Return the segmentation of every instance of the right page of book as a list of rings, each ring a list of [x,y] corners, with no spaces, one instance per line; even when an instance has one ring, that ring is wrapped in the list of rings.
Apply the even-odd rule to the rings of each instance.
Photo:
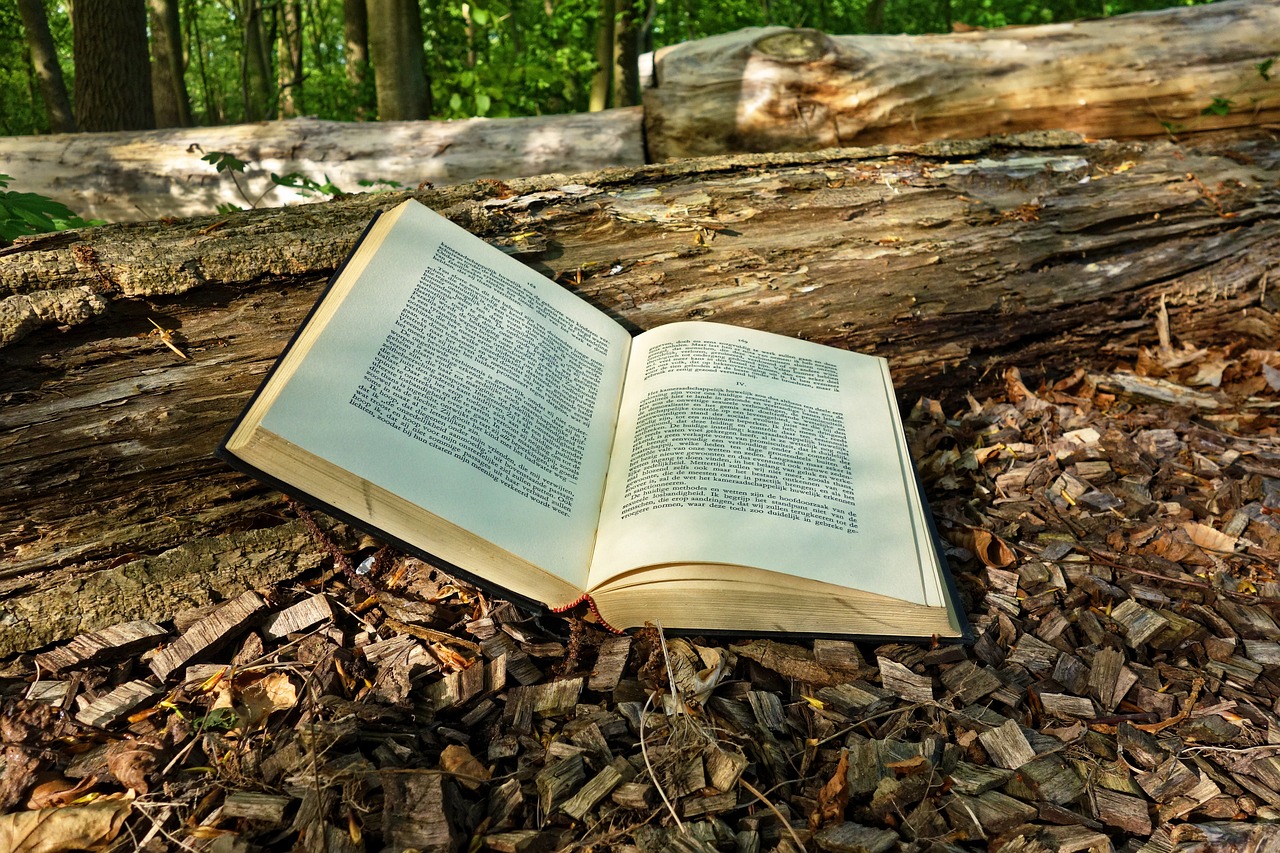
[[[749,566],[932,606],[944,604],[942,580],[907,451],[885,360],[777,335],[713,323],[674,323],[644,333],[633,342],[590,579],[592,587],[645,567],[693,563],[710,563]]]

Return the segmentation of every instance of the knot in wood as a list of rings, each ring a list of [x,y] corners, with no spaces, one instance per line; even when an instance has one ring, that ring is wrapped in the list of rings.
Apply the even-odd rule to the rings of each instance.
[[[824,33],[811,29],[793,29],[764,36],[756,41],[753,47],[756,52],[779,62],[797,63],[812,62],[824,59],[834,50],[831,39]]]

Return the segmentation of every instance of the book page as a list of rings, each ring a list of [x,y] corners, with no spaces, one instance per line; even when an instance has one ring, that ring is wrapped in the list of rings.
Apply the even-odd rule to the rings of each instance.
[[[413,202],[387,216],[399,216],[358,276],[282,387],[261,423],[265,429],[583,589],[594,535],[630,336],[603,313],[421,205]]]
[[[634,341],[590,582],[595,588],[640,567],[668,564],[711,563],[750,566],[928,605],[942,604],[941,579],[922,513],[884,360],[761,332],[709,323],[677,323],[646,332]]]

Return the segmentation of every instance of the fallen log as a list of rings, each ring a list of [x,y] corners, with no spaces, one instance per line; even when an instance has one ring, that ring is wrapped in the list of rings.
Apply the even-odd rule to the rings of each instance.
[[[1231,0],[1222,3],[1058,24],[918,36],[829,36],[813,30],[751,29],[674,46],[655,55],[655,85],[644,92],[646,138],[651,160],[747,151],[816,150],[827,147],[974,137],[1039,129],[1067,129],[1095,138],[1145,138],[1280,122],[1280,75],[1269,72],[1271,60],[1280,52],[1280,3]]]
[[[421,184],[448,185],[484,178],[512,178],[644,163],[639,107],[592,113],[515,118],[422,122],[339,122],[304,118],[226,126],[166,129],[142,132],[70,134],[0,138],[0,161],[15,178],[17,188],[55,198],[85,218],[126,221],[209,214],[223,204],[247,209],[252,201],[270,207],[316,201],[318,195],[275,185],[270,176],[298,173],[322,184],[326,179],[345,192],[366,192],[361,180],[413,190]],[[226,152],[248,163],[245,172],[233,178],[200,158],[212,152]]]
[[[1106,366],[1108,354],[1156,342],[1156,313],[1163,302],[1175,341],[1240,341],[1273,349],[1280,321],[1268,273],[1280,260],[1280,147],[1256,142],[1200,149],[1165,143],[1085,143],[1070,134],[772,156],[746,155],[498,184],[488,181],[414,195],[637,329],[689,318],[742,324],[887,356],[905,403],[924,393],[956,401],[1007,365],[1021,366],[1029,382],[1042,371]],[[322,553],[275,495],[213,460],[211,453],[374,210],[404,198],[390,195],[184,221],[125,224],[30,239],[0,252],[0,597],[0,657],[124,620],[163,620],[178,610],[285,578],[318,564]]]

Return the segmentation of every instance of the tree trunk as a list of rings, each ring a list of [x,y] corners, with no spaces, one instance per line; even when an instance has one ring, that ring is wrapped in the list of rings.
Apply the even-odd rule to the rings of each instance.
[[[18,8],[22,18],[33,65],[47,113],[50,129],[53,133],[72,133],[77,130],[63,75],[48,23],[47,15],[42,0],[18,0]]]
[[[356,103],[356,116],[361,119],[368,117],[376,106],[371,97],[372,91],[367,82],[370,66],[368,40],[368,27],[367,8],[365,0],[343,0],[344,41],[346,76]]]
[[[142,130],[154,127],[147,36],[146,7],[143,0],[76,0],[73,12],[73,48],[75,59],[75,104],[77,123],[82,131]]]
[[[371,56],[374,68],[379,120],[385,121],[401,121],[427,118],[430,113],[430,95],[426,77],[420,11],[416,0],[368,0]]]
[[[596,25],[596,41],[595,56],[597,67],[592,79],[592,86],[589,98],[589,111],[596,112],[608,108],[612,86],[612,76],[615,64],[615,51],[614,44],[615,34],[616,0],[599,0],[599,18]]]
[[[188,127],[192,124],[189,99],[185,81],[185,66],[178,0],[148,0],[151,26],[152,74],[152,93],[157,127]]]
[[[409,122],[353,123],[300,119],[259,124],[136,133],[14,137],[0,140],[0,162],[23,162],[23,189],[60,200],[82,216],[120,221],[212,213],[218,204],[246,205],[228,176],[218,174],[200,158],[204,152],[225,151],[252,162],[241,180],[249,197],[270,206],[316,200],[292,190],[274,187],[268,175],[299,172],[320,181],[326,174],[343,190],[359,191],[359,180],[393,181],[411,189],[424,181],[443,186],[481,178],[510,178],[644,163],[640,108],[586,114],[553,115],[521,119],[477,119],[442,122]]]
[[[1061,375],[1080,365],[1107,369],[1109,354],[1158,343],[1155,315],[1163,301],[1177,342],[1276,347],[1280,305],[1267,273],[1280,263],[1280,148],[1270,143],[1198,149],[1170,144],[1086,144],[1068,135],[1038,135],[1020,140],[963,142],[809,154],[740,156],[513,182],[507,189],[485,182],[417,194],[420,199],[566,285],[634,329],[680,320],[707,319],[756,327],[889,357],[903,404],[924,393],[958,404],[1009,365],[1021,366],[1029,382],[1046,369]],[[5,366],[0,382],[0,657],[125,618],[162,618],[216,591],[222,597],[315,564],[316,552],[272,491],[230,471],[210,455],[375,209],[392,206],[404,196],[365,196],[304,208],[287,208],[199,220],[114,226],[31,239],[0,253],[0,338]],[[153,321],[170,330],[182,359],[153,334]]]
[[[613,75],[613,107],[634,106],[640,104],[640,73],[639,68],[640,48],[644,22],[640,16],[637,3],[632,0],[622,0],[617,17],[614,42]]]
[[[647,143],[653,160],[739,151],[816,150],[824,147],[976,137],[1044,128],[1068,129],[1097,138],[1161,137],[1191,132],[1280,122],[1280,73],[1261,74],[1258,66],[1280,53],[1280,1],[1229,0],[1215,4],[1060,24],[921,36],[827,36],[812,30],[754,29],[675,46],[656,56],[656,86],[645,91]],[[1223,115],[1204,110],[1216,103]]]
[[[280,3],[281,23],[278,39],[277,59],[279,84],[280,116],[286,119],[306,113],[303,103],[303,72],[302,65],[303,41],[301,0],[284,0]]]
[[[263,34],[263,9],[260,0],[241,0],[240,7],[242,26],[241,77],[246,121],[254,122],[272,116],[271,70],[266,53],[266,40]]]

